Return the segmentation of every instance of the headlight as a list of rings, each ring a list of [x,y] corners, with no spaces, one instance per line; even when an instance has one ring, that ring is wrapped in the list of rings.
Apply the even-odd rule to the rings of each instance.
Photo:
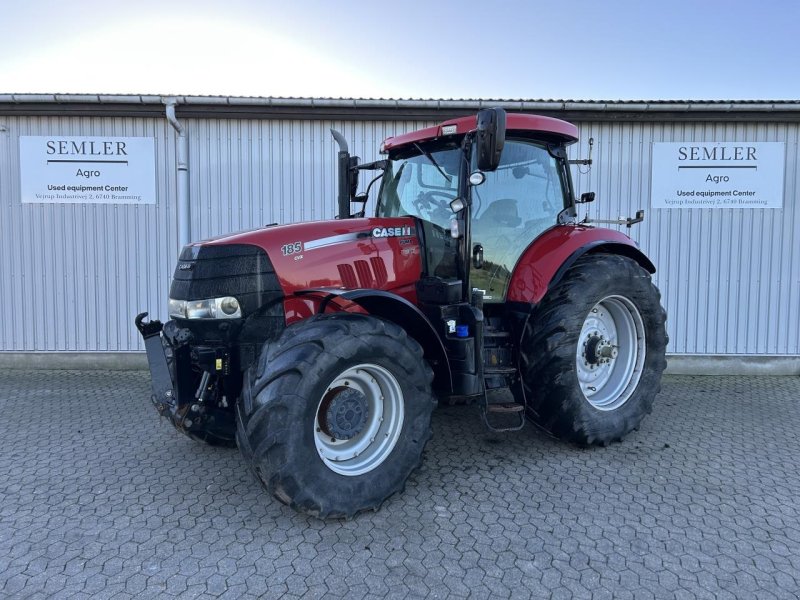
[[[242,316],[240,304],[236,298],[228,296],[224,297],[202,300],[183,300],[169,299],[169,316],[175,318],[198,319],[222,319],[239,318]]]
[[[168,309],[170,317],[176,318],[186,318],[186,306],[187,302],[184,300],[177,300],[170,298],[168,302]]]

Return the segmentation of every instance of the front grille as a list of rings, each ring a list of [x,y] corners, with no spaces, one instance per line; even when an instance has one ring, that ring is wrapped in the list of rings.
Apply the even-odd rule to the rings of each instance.
[[[179,300],[197,300],[228,296],[235,296],[240,302],[245,317],[280,302],[284,297],[272,264],[264,250],[256,246],[239,244],[186,246],[181,253],[170,290],[170,297]]]

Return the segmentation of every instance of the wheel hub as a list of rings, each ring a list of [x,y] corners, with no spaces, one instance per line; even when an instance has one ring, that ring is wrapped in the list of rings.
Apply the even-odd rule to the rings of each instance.
[[[611,342],[601,335],[595,333],[588,336],[584,342],[584,356],[588,365],[596,365],[607,364],[614,360],[619,355],[618,347],[612,344]]]
[[[336,440],[349,440],[360,434],[367,422],[369,411],[366,396],[357,390],[346,387],[333,390],[329,396],[327,409],[320,412],[320,424],[323,430]]]

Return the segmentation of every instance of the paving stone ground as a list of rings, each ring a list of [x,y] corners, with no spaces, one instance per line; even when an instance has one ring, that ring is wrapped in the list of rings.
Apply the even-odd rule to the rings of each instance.
[[[235,451],[205,447],[179,435],[149,406],[148,375],[142,372],[8,372],[0,374],[0,598],[151,598],[334,597],[447,598],[452,597],[663,598],[797,598],[800,592],[799,452],[800,378],[667,377],[653,415],[620,445],[586,451],[551,440],[531,426],[515,434],[485,434],[474,407],[439,408],[434,417],[434,434],[421,469],[412,476],[404,493],[390,499],[379,512],[360,515],[352,521],[325,522],[294,513],[261,490]]]

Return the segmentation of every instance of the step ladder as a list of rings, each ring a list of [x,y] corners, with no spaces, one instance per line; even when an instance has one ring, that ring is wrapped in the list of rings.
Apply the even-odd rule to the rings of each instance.
[[[484,380],[484,392],[479,401],[482,419],[485,425],[490,431],[497,432],[517,431],[523,428],[525,424],[524,405],[517,403],[510,386],[511,380],[518,375],[518,369],[512,366],[496,365],[487,365],[484,360],[483,374]],[[509,348],[510,332],[487,327],[484,331],[484,347],[490,351],[504,346]],[[503,385],[497,385],[499,381]]]

